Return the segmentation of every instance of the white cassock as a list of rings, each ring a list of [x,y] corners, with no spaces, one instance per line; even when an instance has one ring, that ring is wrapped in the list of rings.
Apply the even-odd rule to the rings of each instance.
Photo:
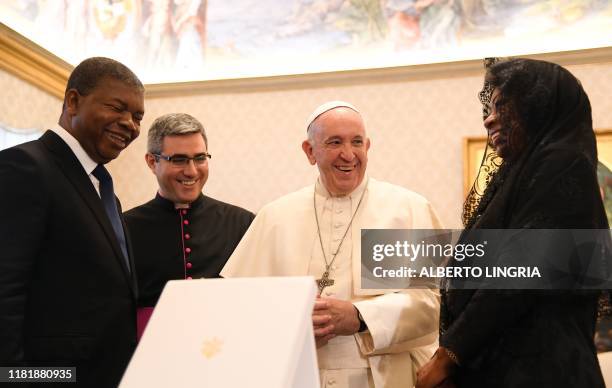
[[[278,276],[299,276],[310,275],[319,279],[325,270],[325,260],[321,251],[314,211],[313,198],[316,189],[316,203],[326,257],[329,262],[336,251],[355,211],[362,193],[366,190],[362,202],[330,271],[330,278],[335,280],[335,284],[324,289],[323,296],[349,300],[357,307],[368,327],[367,331],[353,335],[335,337],[317,351],[322,387],[337,388],[367,388],[413,387],[418,367],[428,361],[438,345],[439,293],[428,289],[414,289],[398,291],[361,289],[361,272],[360,229],[440,229],[441,225],[430,203],[420,195],[398,186],[365,177],[362,183],[353,193],[344,197],[332,197],[320,182],[280,198],[262,208],[220,274],[224,277]]]

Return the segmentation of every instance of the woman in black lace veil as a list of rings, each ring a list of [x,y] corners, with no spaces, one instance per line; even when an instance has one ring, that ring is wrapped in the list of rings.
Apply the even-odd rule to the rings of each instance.
[[[482,196],[474,188],[466,200],[463,217],[466,229],[609,229],[598,185],[596,172],[597,153],[589,100],[580,83],[570,72],[555,64],[536,60],[514,59],[493,64],[487,71],[481,99],[488,103],[485,107],[485,126],[489,134],[489,143],[503,160],[492,175]],[[430,361],[418,372],[417,387],[604,387],[593,342],[600,292],[513,290],[450,290],[442,292],[440,347]]]

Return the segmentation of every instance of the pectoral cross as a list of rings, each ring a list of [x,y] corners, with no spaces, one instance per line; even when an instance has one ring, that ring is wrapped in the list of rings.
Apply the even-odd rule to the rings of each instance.
[[[318,286],[319,292],[321,295],[325,287],[334,285],[334,279],[330,279],[329,276],[329,271],[325,271],[320,279],[317,279],[316,282]]]

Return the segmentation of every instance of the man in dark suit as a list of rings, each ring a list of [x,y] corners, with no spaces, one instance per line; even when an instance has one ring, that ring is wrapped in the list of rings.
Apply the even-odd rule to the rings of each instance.
[[[136,337],[135,313],[137,293],[134,268],[120,213],[120,207],[113,193],[112,180],[103,165],[114,159],[138,136],[144,111],[144,87],[133,72],[119,62],[106,58],[97,57],[85,60],[74,69],[68,81],[59,126],[48,131],[39,139],[0,152],[0,364],[4,366],[75,366],[78,387],[116,387],[134,350]]]

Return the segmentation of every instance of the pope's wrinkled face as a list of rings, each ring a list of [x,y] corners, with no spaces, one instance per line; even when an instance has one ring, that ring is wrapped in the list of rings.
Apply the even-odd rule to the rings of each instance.
[[[144,114],[144,98],[143,91],[139,88],[109,77],[99,80],[99,84],[86,95],[82,95],[75,89],[70,89],[66,94],[65,103],[69,121],[67,130],[77,139],[87,153],[95,162],[103,164],[115,159],[140,133],[140,123]]]
[[[312,165],[316,164],[319,170],[322,183],[332,196],[342,196],[347,195],[354,191],[363,180],[367,166],[367,155],[370,145],[370,141],[366,136],[364,125],[361,115],[349,108],[339,107],[321,114],[311,125],[312,139],[303,141],[302,147]]]
[[[209,171],[209,163],[205,157],[202,163],[191,160],[183,165],[176,165],[170,161],[161,158],[157,158],[153,155],[148,153],[145,157],[148,165],[151,170],[156,176],[159,186],[159,194],[164,198],[178,204],[188,204],[196,200],[202,191],[203,187],[207,180]],[[198,132],[184,135],[166,136],[163,138],[161,155],[175,157],[185,157],[192,158],[207,153],[207,147],[202,135]]]

